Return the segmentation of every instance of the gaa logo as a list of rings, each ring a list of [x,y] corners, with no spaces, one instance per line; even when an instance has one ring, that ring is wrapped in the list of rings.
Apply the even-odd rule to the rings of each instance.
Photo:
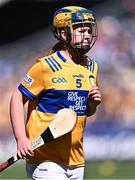
[[[52,77],[52,82],[55,83],[67,83],[67,80],[63,77],[59,78],[58,76],[58,78],[54,77],[53,79]]]

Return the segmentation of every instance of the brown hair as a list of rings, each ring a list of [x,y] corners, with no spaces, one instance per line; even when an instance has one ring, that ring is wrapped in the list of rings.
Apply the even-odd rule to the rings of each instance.
[[[57,43],[56,43],[52,48],[49,53],[49,55],[50,55],[56,52],[57,51],[63,50],[67,50],[68,49],[68,50],[72,57],[74,62],[83,66],[87,66],[87,56],[85,55],[81,56],[73,50],[70,46],[68,48],[67,46],[67,44],[61,41]]]
[[[57,43],[52,47],[52,48],[49,53],[49,55],[50,55],[54,53],[59,50],[65,50],[66,49],[66,45],[62,42],[61,41]]]

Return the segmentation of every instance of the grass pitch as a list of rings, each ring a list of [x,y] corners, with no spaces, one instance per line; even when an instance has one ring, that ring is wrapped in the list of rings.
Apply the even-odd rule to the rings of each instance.
[[[93,162],[87,162],[85,170],[85,179],[135,179],[135,161],[97,161]],[[25,162],[22,160],[11,166],[6,170],[0,173],[0,179],[27,179],[25,172]]]

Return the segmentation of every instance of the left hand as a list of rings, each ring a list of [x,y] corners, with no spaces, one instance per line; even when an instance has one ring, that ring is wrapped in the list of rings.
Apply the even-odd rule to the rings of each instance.
[[[101,93],[98,87],[99,86],[94,85],[96,86],[93,86],[89,92],[88,97],[89,105],[95,105],[96,106],[100,104],[101,102]]]

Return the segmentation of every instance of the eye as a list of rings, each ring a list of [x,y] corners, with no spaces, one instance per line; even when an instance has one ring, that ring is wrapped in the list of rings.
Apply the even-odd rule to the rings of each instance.
[[[88,29],[88,34],[92,34],[92,30],[90,29]]]
[[[80,33],[84,33],[88,30],[87,29],[83,27],[79,30]]]
[[[87,31],[84,29],[82,29],[78,32],[83,33]]]

